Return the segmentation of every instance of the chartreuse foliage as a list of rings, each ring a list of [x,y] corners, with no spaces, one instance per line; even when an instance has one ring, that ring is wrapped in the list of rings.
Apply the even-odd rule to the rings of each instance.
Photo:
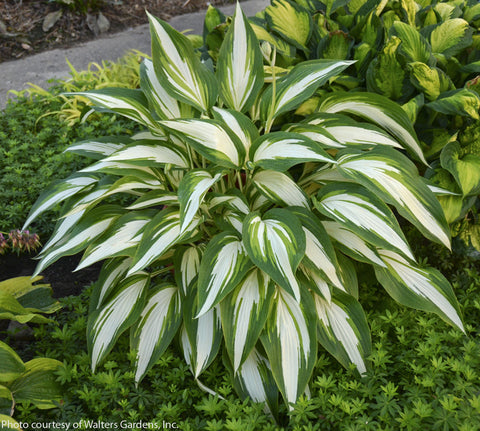
[[[341,92],[349,90],[374,92],[387,97],[402,106],[413,122],[430,167],[424,175],[451,193],[439,197],[453,234],[460,236],[480,250],[480,223],[479,219],[480,167],[480,95],[480,7],[477,0],[444,1],[430,0],[418,2],[412,0],[388,1],[272,0],[272,4],[252,19],[252,26],[258,38],[276,47],[277,65],[285,68],[290,65],[322,58],[357,61],[346,72],[346,76],[337,78],[331,88]],[[214,57],[219,49],[218,24],[204,39],[208,49]],[[302,112],[313,109],[319,103],[324,91],[320,92],[302,108]],[[215,14],[213,8],[208,14],[211,21]],[[221,25],[228,27],[228,21]]]
[[[8,416],[13,416],[16,405],[24,403],[33,403],[37,408],[44,409],[54,408],[61,397],[61,385],[55,381],[55,373],[63,364],[57,360],[46,358],[35,358],[25,363],[16,352],[6,342],[0,341],[0,419],[6,419],[11,423],[15,422]],[[61,306],[59,302],[52,299],[50,286],[46,284],[34,284],[43,278],[38,276],[32,279],[28,277],[17,277],[0,282],[0,320],[5,319],[16,321],[20,323],[47,323],[51,320],[39,313],[46,313],[50,314],[58,310]]]
[[[96,140],[75,144],[68,150],[97,159],[92,165],[53,185],[40,196],[25,224],[63,199],[66,204],[53,236],[41,252],[37,273],[61,257],[85,250],[79,268],[104,259],[103,269],[93,291],[88,322],[88,346],[94,371],[105,358],[121,334],[129,328],[136,359],[136,381],[140,381],[177,335],[192,375],[198,380],[225,345],[225,359],[238,393],[265,404],[274,415],[278,408],[278,391],[287,405],[295,402],[306,392],[316,360],[319,342],[346,367],[353,365],[361,376],[367,371],[371,343],[366,317],[360,303],[354,260],[372,264],[379,280],[394,299],[403,304],[434,313],[463,331],[459,307],[449,282],[437,271],[420,265],[415,259],[390,205],[428,237],[449,248],[449,232],[442,208],[413,165],[397,148],[404,149],[419,159],[423,158],[416,136],[404,110],[380,96],[360,100],[333,94],[315,114],[299,119],[293,115],[298,107],[329,81],[352,65],[352,61],[322,59],[303,62],[277,78],[275,66],[276,49],[266,55],[270,77],[265,78],[261,47],[239,5],[215,62],[202,62],[188,39],[154,16],[150,16],[153,57],[142,64],[141,90],[105,89],[80,93],[99,107],[130,118],[147,129],[132,138]],[[114,205],[108,197],[122,193],[133,198],[128,206]],[[354,139],[347,137],[355,129]]]

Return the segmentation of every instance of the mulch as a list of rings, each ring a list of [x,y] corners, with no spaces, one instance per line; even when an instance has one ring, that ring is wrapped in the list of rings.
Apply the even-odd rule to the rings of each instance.
[[[154,0],[0,0],[0,62],[18,59],[50,49],[70,47],[76,43],[88,41],[100,36],[117,32],[143,24],[147,23],[146,10],[155,16],[168,21],[174,16],[192,12],[206,8],[207,4],[220,5],[233,2],[230,0]],[[70,3],[75,4],[91,5],[86,13],[77,10],[73,10],[64,3]],[[47,16],[52,16],[55,12],[62,16],[48,29],[46,23]],[[103,27],[96,25],[101,13],[103,22],[108,22],[108,29],[102,33]]]

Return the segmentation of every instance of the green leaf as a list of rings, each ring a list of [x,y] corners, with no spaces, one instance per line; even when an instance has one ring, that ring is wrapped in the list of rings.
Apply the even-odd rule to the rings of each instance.
[[[315,319],[315,310],[312,297],[309,293],[303,293],[300,302],[281,289],[277,289],[274,304],[267,319],[265,332],[261,335],[261,340],[267,354],[275,380],[287,404],[295,403],[304,392],[310,379],[316,360],[317,347],[316,342],[316,326],[311,324]]]
[[[217,120],[197,119],[189,119],[187,120],[165,121],[160,122],[161,125],[166,127],[172,132],[187,140],[190,145],[203,156],[216,164],[229,168],[237,168],[241,166],[245,158],[245,149],[238,137],[221,122]]]
[[[186,298],[183,309],[183,319],[184,323],[181,334],[181,343],[185,359],[194,374],[195,380],[208,367],[215,358],[221,346],[222,336],[220,316],[220,311],[217,306],[211,309],[197,318],[198,310],[195,303],[196,293],[196,289],[192,288]]]
[[[318,60],[304,61],[297,65],[284,77],[277,80],[274,93],[273,88],[273,84],[269,86],[262,95],[260,101],[260,116],[263,121],[271,121],[280,114],[295,109],[314,94],[317,89],[328,81],[327,80],[339,74],[354,62],[352,61],[323,60]]]
[[[398,302],[409,307],[435,313],[441,317],[442,319],[464,331],[464,328],[460,316],[460,309],[454,294],[452,287],[446,278],[437,270],[433,268],[421,268],[408,262],[398,254],[384,250],[379,250],[380,255],[388,267],[384,268],[375,267],[375,272],[378,280],[389,294]]]
[[[293,2],[286,0],[273,0],[271,5],[265,9],[265,16],[270,27],[273,31],[298,48],[307,51],[306,47],[312,31],[312,20],[311,16],[304,8]]]
[[[253,181],[258,190],[270,200],[274,202],[288,206],[301,206],[308,209],[310,206],[307,196],[297,184],[286,174],[281,172],[270,170],[259,170],[253,177]]]
[[[464,196],[480,193],[480,157],[473,154],[468,154],[462,155],[463,151],[459,143],[455,141],[446,145],[441,152],[440,159],[442,167],[450,172],[454,177],[461,189]]]
[[[448,75],[440,69],[432,67],[420,62],[413,62],[408,65],[411,72],[410,78],[412,83],[418,90],[422,91],[429,100],[432,101],[437,99],[441,93],[454,89],[454,85]]]
[[[360,186],[348,183],[333,183],[325,186],[320,190],[314,203],[316,208],[324,215],[334,220],[345,228],[354,232],[361,238],[373,245],[397,251],[410,259],[415,259],[396,219],[390,208],[372,193]]]
[[[194,230],[198,223],[198,219],[194,219],[186,231],[181,234],[180,227],[180,214],[178,210],[173,208],[162,209],[145,227],[143,235],[133,259],[132,266],[128,274],[132,274],[137,271],[141,270],[163,255],[171,246],[178,243],[188,236],[191,231]]]
[[[175,30],[167,23],[147,13],[150,23],[150,30],[152,37],[152,60],[159,80],[171,97],[195,107],[202,111],[208,111],[215,102],[218,91],[215,76],[196,56],[192,45],[188,38]]]
[[[26,308],[21,305],[14,296],[8,293],[4,292],[0,292],[0,319],[4,319],[13,320],[23,324],[28,322],[37,323],[47,323],[51,320],[39,314],[40,310],[33,308]]]
[[[455,18],[453,19],[449,19],[436,26],[430,34],[430,43],[434,54],[441,54],[447,58],[454,56],[459,53],[465,48],[470,46],[472,43],[472,36],[473,30],[465,20],[460,18]]]
[[[448,115],[458,115],[470,117],[480,121],[479,109],[480,111],[480,98],[475,92],[468,89],[460,89],[446,92],[441,94],[437,100],[425,105],[435,111]]]
[[[252,352],[264,327],[274,291],[274,284],[266,274],[257,268],[255,268],[250,271],[228,296],[220,303],[222,326],[224,334],[225,343],[228,353],[233,364],[233,370],[235,374],[237,373]]]
[[[42,251],[39,255],[41,259],[35,270],[34,276],[38,274],[45,268],[64,256],[74,255],[87,247],[92,241],[101,236],[116,219],[125,212],[121,207],[110,205],[105,205],[100,207],[95,208],[83,216],[69,234],[64,237],[62,241],[54,245],[46,251]]]
[[[88,175],[75,173],[66,179],[57,181],[45,191],[41,193],[37,200],[31,209],[28,217],[22,229],[25,230],[32,221],[40,214],[52,208],[62,201],[80,192],[88,189],[98,182],[98,178],[92,175]]]
[[[256,166],[277,171],[285,171],[297,164],[309,161],[316,162],[335,163],[331,156],[325,152],[319,144],[312,140],[299,134],[284,132],[274,132],[263,135],[255,141],[250,150],[250,159]]]
[[[94,372],[97,366],[105,357],[109,352],[120,335],[133,324],[137,321],[144,307],[147,288],[151,277],[145,273],[139,273],[124,279],[116,288],[115,293],[107,303],[89,315],[87,330],[87,337],[88,347],[91,357],[92,369]]]
[[[62,399],[64,394],[61,385],[55,380],[57,379],[56,372],[64,365],[57,360],[46,358],[37,358],[25,363],[25,371],[9,386],[16,403],[23,403],[30,402],[40,409],[46,409],[55,408]]]
[[[249,257],[255,265],[267,274],[298,301],[300,300],[300,289],[295,276],[295,272],[305,253],[306,242],[305,234],[299,221],[291,212],[283,209],[272,209],[263,215],[263,219],[257,212],[249,214],[245,219],[243,225],[243,241]]]
[[[418,159],[427,164],[412,125],[407,115],[398,104],[380,95],[371,93],[353,93],[336,92],[324,100],[319,111],[332,113],[343,112],[347,112],[367,119],[382,127],[397,138],[406,149],[411,151],[416,155]]]
[[[205,170],[199,169],[188,171],[182,179],[179,185],[178,192],[178,198],[180,205],[180,235],[183,234],[190,224],[195,216],[208,190],[222,177],[222,173],[218,173],[214,176]]]
[[[93,103],[102,108],[138,122],[153,130],[158,130],[158,124],[154,118],[148,106],[148,102],[143,93],[139,90],[124,88],[113,88],[109,88],[71,93],[63,93],[68,96],[83,96],[87,98]]]
[[[144,59],[140,66],[140,85],[151,106],[159,117],[162,119],[172,119],[181,117],[181,108],[177,100],[169,95],[160,81],[154,69],[154,66],[152,61],[148,59]]]
[[[143,234],[143,229],[148,222],[153,218],[156,212],[154,210],[141,212],[130,212],[118,218],[112,224],[100,237],[92,242],[87,248],[79,264],[75,270],[77,271],[104,259],[121,256],[133,256]]]
[[[361,184],[388,204],[394,205],[401,215],[413,224],[428,238],[450,247],[450,234],[442,208],[434,195],[418,176],[418,171],[411,161],[399,152],[386,148],[375,148],[367,153],[356,155],[347,155],[340,158],[337,166],[343,175]]]
[[[371,342],[369,329],[365,314],[360,304],[353,296],[337,291],[329,304],[317,294],[313,294],[318,320],[318,336],[320,344],[332,354],[342,365],[348,369],[350,364],[355,364],[357,371],[361,376],[367,372],[366,360],[371,352]]]
[[[182,318],[182,314],[181,299],[179,294],[179,290],[176,286],[168,284],[163,284],[149,293],[145,306],[140,316],[138,323],[132,328],[131,337],[131,346],[137,352],[135,381],[138,383],[153,366],[168,347],[181,324]]]
[[[4,342],[0,341],[0,382],[9,382],[19,377],[25,370],[25,366],[23,362],[16,352]]]
[[[213,237],[208,244],[203,255],[199,270],[198,289],[198,313],[197,317],[203,314],[219,303],[223,298],[239,284],[252,264],[245,250],[243,243],[236,235],[226,232],[222,232]]]
[[[240,7],[240,3],[237,2],[235,14],[221,47],[217,64],[217,70],[216,75],[219,82],[221,96],[227,106],[236,111],[245,112],[252,106],[256,98],[264,83],[263,60],[258,41],[253,30],[247,20]]]
[[[427,41],[413,25],[410,25],[400,21],[395,21],[391,29],[391,33],[399,38],[401,42],[399,47],[399,51],[405,58],[407,62],[419,62],[424,63],[430,66],[434,66],[435,59],[432,57],[431,48]]]

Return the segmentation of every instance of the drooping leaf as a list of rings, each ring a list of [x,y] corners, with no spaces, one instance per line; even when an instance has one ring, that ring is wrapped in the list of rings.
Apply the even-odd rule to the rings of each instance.
[[[452,288],[447,279],[437,270],[433,268],[421,268],[408,262],[398,254],[384,250],[379,250],[380,255],[388,268],[375,267],[375,272],[378,280],[389,294],[398,302],[402,304],[413,308],[436,313],[444,320],[464,331],[464,328],[460,316],[460,309]]]
[[[139,321],[132,329],[131,347],[137,352],[135,381],[139,382],[157,361],[169,345],[181,324],[182,318],[182,312],[181,301],[178,288],[176,286],[168,284],[164,284],[149,293],[145,306],[141,313]]]
[[[433,110],[448,115],[458,115],[470,117],[480,121],[479,109],[480,111],[480,98],[478,94],[471,90],[463,88],[463,89],[448,91],[440,95],[438,99],[425,105]]]
[[[252,352],[257,341],[264,327],[267,317],[274,289],[274,285],[270,279],[265,273],[258,269],[252,269],[227,297],[220,303],[222,323],[226,347],[231,360],[233,364],[233,370],[235,374],[242,368],[244,363]]]
[[[366,360],[371,351],[371,344],[370,333],[365,314],[360,304],[353,296],[337,291],[329,304],[318,295],[313,294],[318,321],[318,333],[319,341],[344,367],[348,368],[351,363],[355,364],[359,374],[363,375],[367,369]]]
[[[255,265],[267,274],[298,301],[300,300],[300,289],[294,274],[305,252],[305,234],[298,219],[291,213],[284,209],[272,209],[262,216],[255,212],[250,214],[244,220],[242,238],[249,257]]]
[[[91,364],[93,372],[109,352],[120,335],[133,324],[137,321],[144,306],[147,288],[150,278],[148,274],[144,273],[140,273],[124,279],[116,288],[115,293],[107,303],[89,315],[87,330],[87,338],[88,346],[91,357]]]
[[[302,298],[300,302],[281,289],[277,289],[274,304],[267,319],[265,332],[261,336],[261,340],[265,348],[275,380],[287,404],[294,403],[304,393],[315,363],[317,350],[316,343],[316,327],[310,323],[315,320],[315,308],[311,295],[306,292],[302,292]]]
[[[16,352],[12,348],[2,341],[0,341],[0,382],[9,382],[15,379],[21,375],[25,371],[25,366],[23,362]]]
[[[263,60],[258,41],[255,34],[242,11],[240,7],[240,3],[237,3],[235,14],[221,47],[217,64],[217,70],[216,74],[220,87],[220,93],[227,106],[235,111],[244,112],[248,110],[253,104],[258,94],[264,83]]]
[[[106,137],[92,138],[88,140],[76,142],[69,146],[64,152],[69,152],[73,153],[94,159],[101,159],[121,149],[127,144],[131,143],[131,138],[127,137],[114,136],[110,137]]]

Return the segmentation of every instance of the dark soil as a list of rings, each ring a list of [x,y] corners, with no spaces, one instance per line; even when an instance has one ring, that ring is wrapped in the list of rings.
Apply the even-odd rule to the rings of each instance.
[[[68,256],[60,259],[40,273],[44,278],[40,283],[47,283],[51,285],[53,292],[53,297],[58,298],[73,295],[78,295],[84,287],[96,281],[101,267],[101,263],[95,264],[79,271],[73,272],[80,260],[81,254],[74,256]],[[0,281],[15,277],[32,275],[38,261],[34,259],[34,254],[30,255],[23,255],[7,254],[0,256]]]
[[[168,21],[174,16],[207,8],[207,0],[0,0],[0,62],[17,59],[43,51],[55,48],[70,47],[75,43],[82,42],[101,36],[96,26],[92,24],[98,17],[100,12],[108,21],[110,26],[107,32],[103,34],[109,34],[147,23],[145,9],[155,16]],[[50,30],[44,31],[43,27],[45,19],[49,13],[62,10],[62,15]],[[208,4],[217,5],[229,3],[233,0],[209,0]],[[74,11],[72,5],[68,7],[69,2],[77,5]],[[81,10],[88,5],[87,12]]]

